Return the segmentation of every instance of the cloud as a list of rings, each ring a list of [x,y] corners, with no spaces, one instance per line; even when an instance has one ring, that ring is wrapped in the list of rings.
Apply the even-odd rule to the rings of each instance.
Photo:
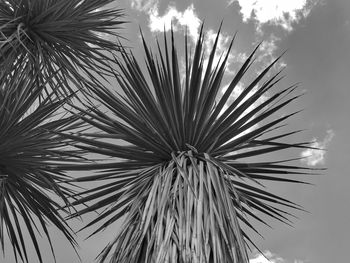
[[[178,31],[179,27],[187,28],[190,36],[195,39],[197,36],[198,32],[201,22],[197,15],[193,3],[189,6],[182,12],[178,10],[175,6],[169,5],[164,15],[159,15],[159,0],[131,0],[131,7],[139,11],[147,14],[149,18],[149,27],[151,32],[163,32],[164,30],[169,31],[172,24],[174,31]]]
[[[267,251],[264,252],[265,257],[261,254],[257,254],[254,258],[249,260],[249,263],[287,263],[292,262],[285,259],[284,259],[277,255],[267,250]],[[296,259],[296,260],[293,261],[293,263],[306,263],[306,261]]]
[[[220,33],[217,45],[216,50],[215,56],[213,62],[213,67],[214,67],[218,64],[219,60],[222,62],[222,60],[226,54],[228,50],[229,45],[233,37],[225,33]],[[215,42],[215,40],[217,36],[217,31],[211,30],[213,29],[210,29],[205,32],[205,39],[204,44],[206,60],[204,63],[205,68],[206,67],[210,53]],[[231,49],[231,51],[227,60],[226,64],[226,68],[225,72],[226,76],[232,74],[230,75],[234,74],[234,71],[230,70],[230,65],[234,62],[239,62],[238,60],[242,59],[243,56],[245,56],[245,53],[240,53],[236,54],[236,51]],[[220,58],[221,56],[224,56],[220,59]]]
[[[269,23],[280,26],[288,31],[292,31],[292,23],[298,23],[301,18],[307,17],[310,12],[316,1],[300,0],[287,1],[273,0],[232,0],[228,2],[231,4],[236,1],[238,2],[241,8],[240,11],[243,17],[243,21],[246,22],[250,20],[254,20],[258,22],[258,28],[262,24]]]
[[[234,75],[238,67],[245,62],[248,57],[247,53],[243,52],[240,52],[236,49],[234,44],[227,59],[225,72],[225,76]],[[213,63],[214,67],[219,62],[220,56],[222,56],[221,61],[227,53],[230,44],[232,40],[233,36],[223,31],[219,35],[219,39],[217,44],[216,51]],[[217,36],[217,31],[212,29],[208,29],[205,33],[204,49],[206,58],[208,59],[216,38]],[[204,63],[206,66],[207,59]],[[235,67],[232,66],[235,65]]]
[[[154,9],[158,4],[158,0],[132,0],[131,3],[131,7],[141,12],[145,12],[149,10]]]
[[[193,4],[189,5],[184,11],[179,11],[176,6],[169,5],[163,15],[159,13],[159,0],[151,0],[147,1],[137,0],[132,0],[131,6],[139,11],[147,14],[149,22],[148,26],[151,32],[158,32],[169,31],[173,27],[174,32],[187,29],[190,40],[194,43],[197,41],[200,27],[202,22],[197,13]],[[225,54],[232,38],[232,35],[228,35],[227,33],[221,32],[219,38],[216,50],[216,54],[214,60],[213,65],[216,65],[219,60],[220,56]],[[238,53],[236,50],[232,49],[226,64],[226,74],[234,74],[234,71],[230,69],[230,65],[235,62],[243,63],[247,56],[244,52]],[[205,31],[204,49],[206,58],[208,57],[217,35],[217,30],[210,29]],[[206,66],[207,60],[204,63]]]
[[[271,34],[266,40],[262,42],[258,51],[256,61],[259,66],[256,71],[259,72],[272,63],[272,61],[276,58],[274,54],[275,54],[276,50],[278,49],[277,42],[281,40],[281,39],[277,37],[273,34]],[[275,66],[279,66],[281,65],[277,65]],[[285,64],[286,63],[282,64],[285,65]]]
[[[159,14],[158,6],[156,6],[148,12],[149,18],[149,27],[151,32],[163,32],[164,30],[169,31],[172,25],[175,32],[182,28],[187,30],[189,36],[193,43],[197,41],[200,25],[201,27],[201,21],[195,11],[194,5],[192,4],[182,12],[173,6],[169,6],[163,16]],[[232,39],[232,36],[222,32],[220,34],[216,49],[216,53],[214,58],[213,65],[217,64],[221,55],[225,55]],[[210,29],[205,31],[204,51],[206,59],[204,62],[204,67],[207,64],[209,55],[217,35],[217,31]],[[226,64],[226,75],[235,73],[230,70],[230,65],[234,62],[240,62],[242,59],[247,57],[245,53],[237,53],[232,49]]]
[[[257,59],[258,62],[268,59],[269,63],[270,62],[274,59],[274,53],[278,48],[276,42],[280,41],[280,38],[277,37],[273,34],[271,34],[268,40],[267,40],[263,42],[262,43],[259,50],[260,55],[259,56]]]
[[[264,41],[262,43],[257,53],[257,56],[256,61],[259,66],[259,67],[256,72],[259,72],[264,69],[273,62],[276,58],[275,54],[278,49],[278,42],[281,41],[281,38],[274,35],[275,34],[270,34],[268,38]],[[284,58],[280,58],[280,60],[274,65],[274,69],[280,69],[287,66],[287,65],[283,59]],[[281,54],[276,54],[276,55],[280,55]]]
[[[229,99],[225,105],[220,113],[220,115],[234,102],[244,90],[245,88],[244,84],[241,82],[239,82],[233,91]],[[261,104],[268,99],[268,95],[262,95],[259,99],[250,105],[245,111],[237,120],[238,120],[250,112]],[[241,133],[234,137],[233,139],[236,139],[252,131],[257,129],[260,125],[256,124],[251,127],[245,130]],[[237,107],[239,106],[257,92],[258,88],[259,87],[255,87],[252,91],[250,91],[247,95],[243,100],[243,101],[238,104]],[[227,89],[229,85],[229,84],[224,86],[221,90],[221,91],[222,96]],[[257,116],[255,115],[248,120],[249,121]]]
[[[261,254],[256,255],[254,258],[249,260],[249,263],[286,263],[284,259],[280,257],[275,254],[274,254],[269,251],[265,251],[264,254],[266,256],[264,256]]]
[[[307,149],[305,150],[301,153],[301,157],[303,157],[302,162],[303,162],[310,166],[323,165],[325,162],[326,153],[326,149],[329,145],[332,139],[334,138],[335,134],[333,130],[329,130],[328,129],[327,134],[323,140],[319,142],[315,137],[313,140],[313,144],[312,142],[311,147],[318,148],[321,150],[315,149]]]
[[[244,91],[245,87],[242,82],[239,82],[238,84],[233,91],[229,100],[228,101],[228,106],[236,99],[238,98],[240,94]],[[251,111],[268,99],[268,96],[266,95],[262,95],[257,101],[253,103],[249,106],[245,112],[245,114],[249,113]],[[256,87],[252,89],[243,100],[242,102],[238,104],[238,106],[245,102],[248,99],[258,91],[258,87]],[[228,86],[227,84],[226,86],[224,86],[222,90],[222,94],[227,90]]]
[[[219,55],[225,52],[226,51],[229,44],[232,39],[232,37],[222,33],[221,32],[219,38],[216,49]],[[209,54],[217,36],[217,32],[211,29],[207,31],[205,35],[206,35],[205,44],[206,52],[209,56]]]
[[[245,52],[240,52],[236,54],[235,57],[236,62],[243,63],[247,60],[248,56]]]
[[[148,11],[149,19],[149,27],[151,32],[163,32],[165,27],[166,31],[170,30],[172,24],[174,31],[176,31],[180,28],[187,28],[189,35],[194,42],[197,39],[198,31],[201,24],[201,20],[200,20],[195,12],[193,4],[186,8],[183,12],[177,10],[177,8],[173,6],[169,6],[165,14],[161,16],[159,14],[158,7],[156,6]]]

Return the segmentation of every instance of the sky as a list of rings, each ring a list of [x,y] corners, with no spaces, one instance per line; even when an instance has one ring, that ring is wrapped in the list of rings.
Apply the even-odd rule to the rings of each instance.
[[[305,157],[301,164],[315,168],[328,167],[322,175],[308,177],[304,179],[314,185],[290,185],[272,184],[268,186],[271,191],[302,205],[308,212],[294,212],[299,219],[293,219],[293,228],[278,222],[271,221],[272,229],[257,225],[264,238],[253,236],[254,241],[265,254],[266,258],[254,251],[250,255],[250,263],[268,263],[267,258],[273,263],[314,263],[349,262],[350,232],[350,212],[349,208],[350,192],[350,177],[347,173],[350,156],[348,139],[350,132],[350,123],[347,119],[350,112],[350,0],[295,0],[291,1],[265,0],[182,0],[178,1],[152,0],[121,0],[115,2],[115,6],[125,9],[126,19],[131,22],[120,32],[128,38],[127,42],[137,58],[143,59],[139,28],[140,26],[148,42],[154,46],[156,37],[162,38],[162,30],[169,30],[172,22],[176,38],[182,39],[186,28],[192,45],[196,39],[200,26],[203,20],[206,37],[206,46],[209,50],[221,22],[223,22],[219,45],[219,53],[226,50],[233,35],[237,34],[229,59],[226,73],[227,79],[233,76],[238,67],[258,43],[263,42],[258,52],[255,65],[249,74],[253,76],[284,51],[288,50],[274,69],[284,67],[285,79],[279,84],[278,89],[300,81],[300,91],[306,94],[287,110],[305,109],[302,113],[289,121],[290,129],[305,129],[296,139],[300,141],[313,141],[313,146],[325,149],[325,151],[315,150],[298,151],[296,157]],[[83,263],[92,263],[94,258],[106,244],[110,240],[114,238],[116,230],[108,229],[103,233],[84,241],[90,232],[86,231],[79,234],[80,252]],[[80,262],[61,234],[52,229],[53,240],[56,250],[57,262]],[[42,243],[47,263],[53,262],[49,252]],[[13,263],[9,256],[4,259],[0,257],[0,263]],[[83,224],[73,221],[73,227],[79,228]],[[88,215],[85,220],[93,219],[96,215]]]

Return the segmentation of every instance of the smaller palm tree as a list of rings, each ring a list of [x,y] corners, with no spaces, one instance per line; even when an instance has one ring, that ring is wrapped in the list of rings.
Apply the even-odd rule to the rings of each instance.
[[[184,60],[185,74],[181,79],[173,32],[170,47],[164,32],[165,44],[156,58],[144,42],[148,74],[145,74],[133,55],[123,54],[123,62],[116,61],[122,74],[114,74],[119,85],[116,93],[106,88],[94,88],[94,94],[108,112],[95,107],[85,110],[82,119],[101,131],[97,133],[73,135],[66,134],[67,138],[75,140],[78,148],[114,158],[114,162],[91,164],[76,169],[100,169],[98,174],[79,179],[79,181],[94,181],[107,180],[106,184],[82,193],[83,198],[73,203],[77,205],[93,202],[74,215],[81,215],[105,208],[96,219],[87,224],[85,228],[98,225],[92,235],[106,228],[112,229],[111,225],[124,216],[124,222],[117,237],[109,243],[98,257],[101,263],[109,258],[109,262],[216,262],[248,262],[247,249],[252,242],[242,226],[257,230],[248,219],[252,218],[265,223],[259,213],[287,223],[289,212],[281,207],[300,209],[297,205],[264,189],[261,185],[264,180],[287,182],[301,182],[293,178],[285,177],[308,173],[305,168],[289,164],[287,160],[258,161],[268,153],[279,152],[287,149],[307,147],[307,143],[287,143],[282,140],[298,131],[282,132],[283,123],[298,112],[280,116],[276,113],[301,96],[292,94],[297,89],[294,85],[276,92],[249,112],[249,107],[274,87],[281,80],[280,71],[267,78],[267,73],[276,63],[278,59],[273,62],[245,87],[241,94],[226,105],[252,63],[257,47],[239,69],[224,93],[220,96],[225,68],[232,44],[218,64],[213,65],[219,34],[218,34],[206,64],[203,51],[204,37],[201,29],[192,57],[189,52],[186,35]]]
[[[110,58],[106,53],[119,50],[119,44],[115,41],[110,41],[109,37],[114,36],[120,38],[119,32],[124,21],[122,19],[124,15],[122,9],[112,8],[105,9],[106,5],[111,4],[114,0],[19,0],[0,0],[0,74],[6,74],[18,68],[29,67],[29,72],[37,72],[37,78],[45,82],[53,76],[54,83],[52,89],[55,93],[66,97],[72,95],[75,86],[81,89],[81,83],[89,79],[95,81],[97,76],[106,74],[109,67],[108,62]]]
[[[60,169],[61,164],[73,163],[77,161],[81,162],[80,151],[73,149],[70,140],[61,137],[56,133],[76,130],[80,125],[75,116],[62,116],[58,110],[64,105],[64,101],[53,98],[53,94],[45,99],[39,99],[44,87],[38,84],[34,78],[28,78],[27,72],[16,70],[9,76],[1,76],[0,81],[0,240],[3,252],[6,245],[12,245],[16,261],[28,262],[28,255],[27,251],[28,245],[34,246],[39,262],[44,263],[37,239],[37,233],[45,234],[53,253],[54,252],[47,224],[50,223],[60,230],[74,248],[76,244],[72,231],[65,221],[64,217],[69,211],[70,206],[67,197],[73,194],[72,187],[68,184],[64,184],[69,178],[64,170]],[[29,234],[30,239],[25,239],[26,233]],[[69,208],[61,209],[62,205]]]

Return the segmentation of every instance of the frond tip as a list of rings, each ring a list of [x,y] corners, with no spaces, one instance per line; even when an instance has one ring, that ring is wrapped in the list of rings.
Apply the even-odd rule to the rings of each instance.
[[[185,74],[181,77],[173,32],[169,47],[166,33],[164,33],[165,45],[163,49],[159,48],[159,56],[154,56],[143,39],[146,58],[147,76],[133,56],[122,53],[123,62],[117,61],[121,74],[115,74],[120,91],[117,95],[109,89],[93,88],[95,96],[109,113],[92,106],[89,110],[80,110],[85,114],[82,119],[102,132],[95,134],[65,135],[75,141],[80,149],[116,158],[113,162],[81,166],[80,169],[93,169],[100,170],[97,175],[78,179],[83,181],[110,180],[106,184],[82,193],[83,197],[73,204],[93,203],[76,213],[77,216],[105,208],[96,219],[87,224],[86,228],[101,223],[92,235],[108,227],[126,214],[124,225],[114,241],[110,242],[99,256],[100,262],[105,262],[109,257],[111,263],[122,262],[215,262],[248,262],[247,249],[252,242],[241,226],[256,230],[247,218],[252,218],[267,224],[256,212],[289,224],[289,209],[302,209],[297,205],[262,188],[262,180],[303,183],[289,176],[309,174],[307,168],[286,164],[287,161],[260,161],[266,154],[296,148],[308,148],[306,143],[287,143],[282,140],[297,132],[278,133],[285,122],[296,113],[281,115],[275,114],[300,97],[294,94],[296,87],[291,86],[276,92],[251,110],[251,105],[267,94],[281,79],[279,72],[268,77],[269,72],[278,60],[275,60],[254,79],[246,85],[237,97],[232,97],[253,61],[257,47],[238,70],[223,95],[219,96],[230,50],[223,56],[220,63],[213,65],[219,33],[206,63],[204,63],[204,35],[201,29],[193,56],[189,55],[186,41],[185,62]]]

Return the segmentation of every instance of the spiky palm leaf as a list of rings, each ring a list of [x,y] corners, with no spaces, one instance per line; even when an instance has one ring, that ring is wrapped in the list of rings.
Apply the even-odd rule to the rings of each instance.
[[[109,113],[94,107],[84,112],[84,121],[104,132],[82,136],[65,135],[78,142],[81,149],[116,158],[115,162],[82,166],[78,169],[99,169],[99,174],[77,179],[81,181],[110,180],[107,184],[85,191],[83,198],[73,204],[93,203],[78,212],[77,216],[104,208],[98,217],[85,226],[99,225],[94,234],[110,226],[126,214],[120,233],[100,254],[100,261],[104,262],[111,255],[111,262],[248,262],[247,245],[252,242],[242,228],[242,224],[256,230],[247,218],[251,217],[264,222],[255,212],[259,212],[288,223],[288,209],[284,210],[278,206],[300,209],[297,205],[262,188],[260,180],[295,182],[299,181],[284,176],[308,173],[301,167],[286,164],[282,161],[259,162],[253,158],[295,147],[307,147],[306,143],[285,143],[280,140],[297,132],[275,134],[281,125],[296,113],[280,116],[275,113],[297,99],[300,95],[291,95],[297,87],[293,86],[280,90],[249,112],[246,110],[280,81],[280,72],[263,80],[276,61],[271,64],[256,77],[231,104],[227,104],[233,92],[251,65],[256,48],[239,70],[221,97],[219,93],[230,49],[218,65],[213,65],[219,32],[205,66],[203,51],[203,34],[202,29],[192,58],[189,54],[187,36],[185,46],[185,77],[181,79],[173,34],[171,40],[171,48],[167,47],[166,33],[164,51],[159,46],[159,55],[155,58],[144,41],[148,75],[151,81],[147,81],[141,67],[133,56],[123,55],[123,63],[119,63],[121,75],[116,74],[116,78],[122,91],[115,93],[107,89],[95,89],[96,96]]]
[[[19,68],[28,67],[35,72],[43,65],[42,69],[38,77],[45,81],[59,69],[60,73],[55,75],[56,84],[60,84],[60,89],[54,91],[65,96],[72,94],[73,86],[69,81],[73,81],[76,86],[80,87],[81,82],[88,78],[95,80],[97,74],[105,74],[108,69],[109,56],[107,56],[107,52],[118,50],[119,46],[116,41],[111,41],[108,37],[113,36],[120,37],[119,33],[121,25],[126,22],[122,19],[124,15],[122,9],[111,8],[105,9],[106,5],[111,4],[113,0],[0,0],[0,64],[2,75]]]
[[[63,206],[70,205],[67,196],[72,194],[71,186],[62,183],[69,179],[65,172],[59,168],[59,164],[64,164],[81,161],[80,150],[74,149],[69,140],[61,137],[54,132],[62,132],[78,129],[80,121],[74,116],[62,116],[56,111],[63,106],[64,101],[58,101],[53,98],[39,99],[43,86],[38,85],[35,78],[30,79],[25,71],[16,71],[9,77],[3,76],[0,80],[0,240],[3,253],[8,245],[12,246],[16,262],[28,262],[28,246],[35,249],[39,262],[44,262],[42,257],[37,239],[37,234],[44,234],[48,240],[53,253],[53,248],[47,225],[50,223],[60,230],[70,243],[75,247],[76,243],[74,237],[61,212],[67,215],[68,210],[57,211]]]

